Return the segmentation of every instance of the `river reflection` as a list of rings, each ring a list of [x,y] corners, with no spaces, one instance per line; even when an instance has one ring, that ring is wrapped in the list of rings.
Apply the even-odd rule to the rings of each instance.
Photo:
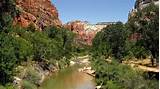
[[[43,84],[42,83],[42,87],[39,89],[95,89],[95,85],[93,81],[94,80],[92,76],[90,76],[87,74],[80,72],[77,71],[77,68],[76,68],[71,67],[66,69],[62,71],[61,71],[49,79]]]

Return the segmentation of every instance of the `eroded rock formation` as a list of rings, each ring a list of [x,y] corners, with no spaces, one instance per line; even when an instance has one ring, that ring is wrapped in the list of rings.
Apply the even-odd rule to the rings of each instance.
[[[20,12],[20,14],[19,15],[15,17],[14,23],[16,24],[20,24],[21,26],[26,27],[30,24],[34,24],[37,28],[42,29],[47,26],[53,25],[56,26],[62,26],[61,22],[58,17],[58,12],[56,8],[51,2],[51,0],[16,0],[16,5]]]
[[[114,24],[114,22],[107,23],[107,21],[104,25],[104,23],[102,24],[98,23],[100,24],[90,24],[86,21],[71,21],[73,22],[68,22],[68,23],[64,25],[64,27],[72,31],[77,34],[77,41],[78,41],[84,44],[91,45],[92,45],[92,41],[96,34],[96,33],[100,31],[104,28],[111,24]]]

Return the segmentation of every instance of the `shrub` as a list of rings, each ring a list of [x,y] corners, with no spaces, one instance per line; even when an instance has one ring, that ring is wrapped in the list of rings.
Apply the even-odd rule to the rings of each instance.
[[[43,61],[48,59],[49,61],[50,56],[52,58],[54,54],[55,52],[56,54],[55,49],[55,42],[48,38],[46,34],[40,32],[36,32],[34,33],[33,33],[31,37],[32,37],[31,41],[33,45],[34,50],[33,48],[34,54],[34,59],[37,61]]]
[[[24,80],[23,83],[22,88],[25,89],[37,89],[37,88],[34,84],[29,82],[29,81]]]
[[[144,78],[142,73],[138,71],[134,70],[130,67],[126,65],[120,64],[114,61],[115,59],[110,63],[106,62],[103,57],[96,57],[98,58],[93,58],[92,61],[92,68],[93,66],[94,70],[96,70],[95,74],[96,76],[95,75],[97,85],[102,85],[102,89],[158,89],[158,81],[156,80],[152,80],[146,79]]]
[[[10,84],[8,84],[4,86],[0,85],[0,89],[18,89],[16,88],[12,85]]]
[[[139,41],[139,42],[132,42],[132,41],[128,41],[127,39],[125,46],[126,45],[126,49],[127,49],[125,54],[125,58],[127,58],[127,59],[132,58],[134,57],[138,59],[142,59],[145,58],[150,55],[150,52],[144,48],[141,44],[143,43]],[[127,57],[128,57],[128,58]]]
[[[41,77],[39,73],[34,69],[30,67],[31,68],[26,69],[28,70],[26,75],[25,79],[31,83],[37,85],[39,85],[39,81],[41,80]]]

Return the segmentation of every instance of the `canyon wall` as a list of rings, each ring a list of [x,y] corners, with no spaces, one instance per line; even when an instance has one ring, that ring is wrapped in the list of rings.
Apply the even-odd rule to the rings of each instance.
[[[65,24],[64,27],[68,29],[77,34],[77,38],[76,36],[77,41],[87,45],[92,45],[92,41],[95,36],[96,36],[97,32],[101,31],[101,30],[111,24],[114,24],[114,22],[106,22],[94,24],[90,24],[86,21],[80,21],[76,20],[78,21],[72,21]]]
[[[16,5],[18,9],[20,12],[20,14],[19,15],[15,17],[14,24],[19,24],[23,27],[27,27],[28,25],[32,23],[34,25],[41,30],[45,27],[48,26],[54,25],[55,26],[62,26],[62,24],[60,20],[59,19],[58,11],[57,11],[56,7],[52,4],[51,0],[16,0]]]

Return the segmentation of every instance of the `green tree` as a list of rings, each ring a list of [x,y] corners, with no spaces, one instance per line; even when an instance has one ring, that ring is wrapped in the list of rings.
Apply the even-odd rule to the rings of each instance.
[[[17,34],[13,33],[15,32],[4,33],[6,32],[1,32],[0,35],[0,83],[4,84],[11,81],[14,74],[15,74],[15,70],[14,70],[16,66],[20,65],[20,63],[26,61],[31,57],[32,57],[33,53],[32,51],[33,47],[31,43],[28,41],[24,39]],[[12,29],[12,30],[17,30],[13,28]],[[10,29],[12,28],[8,28],[9,29]]]
[[[114,24],[108,27],[103,29],[102,31],[97,34],[93,41],[93,50],[96,51],[97,49],[97,53],[101,54],[108,57],[108,56],[112,56],[119,59],[122,59],[124,55],[126,49],[125,48],[125,42],[127,38],[127,31],[125,27],[125,25],[124,25],[120,22],[116,24]]]
[[[60,52],[61,52],[62,56],[64,57],[64,56],[68,58],[70,58],[72,54],[73,50],[74,34],[70,31],[64,28],[51,27],[51,29],[50,27],[47,31],[46,29],[46,32],[51,39],[55,41],[56,41],[58,47]]]
[[[121,64],[113,60],[112,62],[108,62],[102,57],[93,57],[91,63],[92,63],[92,67],[95,71],[95,80],[98,86],[101,85],[101,89],[158,89],[158,80],[154,79],[151,80],[149,79],[144,78],[143,73],[137,70],[133,70],[133,68],[129,67],[131,66]]]
[[[47,35],[41,32],[34,32],[33,34],[32,32],[31,39],[28,39],[32,42],[33,46],[34,58],[34,60],[39,61],[49,60],[51,56],[52,59],[52,55],[54,58],[53,54],[54,55],[56,48],[55,47],[55,43],[54,45],[55,41],[54,43],[51,39],[49,39]]]
[[[146,50],[150,51],[150,52],[152,56],[151,60],[152,62],[152,66],[154,62],[154,57],[157,61],[158,64],[159,55],[158,57],[159,49],[159,7],[155,5],[152,2],[150,5],[141,10],[137,10],[139,11],[135,13],[135,16],[130,18],[128,22],[129,27],[130,25],[130,30],[131,30],[133,35],[136,31],[136,33],[140,33],[141,35],[141,40],[137,40],[137,43],[141,43],[142,44],[138,46],[143,46]]]
[[[13,46],[15,40],[11,37],[4,33],[1,33],[0,36],[0,46],[1,44],[0,51],[0,83],[5,84],[5,83],[10,81],[12,80],[12,76],[14,72],[13,69],[16,65],[17,60],[16,56],[14,52],[15,52],[15,48]]]
[[[4,30],[2,31],[7,31],[8,30],[7,27],[10,27],[12,24],[13,18],[18,15],[19,12],[16,8],[15,0],[0,0],[1,5],[0,6],[0,27],[1,31]]]
[[[15,73],[14,68],[22,62],[22,61],[27,60],[27,56],[28,58],[31,54],[30,50],[27,50],[31,48],[30,44],[26,41],[24,39],[18,38],[8,34],[2,32],[0,35],[0,47],[1,45],[0,50],[0,81],[3,85],[4,84],[10,81],[11,81],[14,74]]]

